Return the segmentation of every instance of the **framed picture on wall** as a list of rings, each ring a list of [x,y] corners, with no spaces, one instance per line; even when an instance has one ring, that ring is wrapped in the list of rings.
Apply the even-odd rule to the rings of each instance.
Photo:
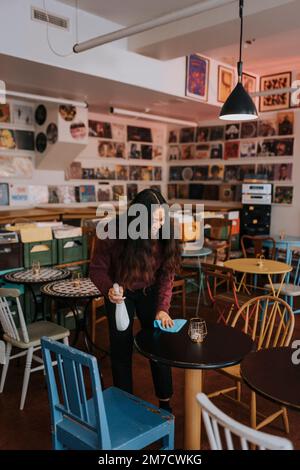
[[[292,204],[293,200],[293,186],[277,186],[275,189],[274,202],[278,204]]]
[[[191,97],[200,101],[207,101],[208,97],[208,89],[209,67],[209,61],[208,59],[197,54],[192,54],[186,57],[186,96]]]
[[[250,94],[256,91],[256,87],[257,79],[255,76],[245,73],[242,73],[242,83],[246,91]]]
[[[290,106],[290,93],[281,93],[279,94],[275,91],[274,94],[266,96],[261,96],[260,99],[259,108],[260,112],[272,111],[284,109],[288,109]],[[260,91],[279,90],[282,88],[287,88],[291,86],[291,72],[281,73],[272,75],[262,76],[260,79]]]
[[[233,89],[234,79],[234,70],[220,65],[218,67],[218,98],[217,98],[219,102],[224,103],[230,94]]]

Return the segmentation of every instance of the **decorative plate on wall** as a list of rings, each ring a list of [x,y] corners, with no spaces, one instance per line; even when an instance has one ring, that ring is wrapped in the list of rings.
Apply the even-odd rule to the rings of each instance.
[[[36,149],[38,152],[42,153],[46,150],[47,144],[47,138],[46,134],[42,133],[38,133],[40,134],[37,134],[35,143]]]
[[[48,142],[52,144],[56,143],[58,136],[58,129],[56,124],[55,123],[51,123],[47,126],[46,133]]]
[[[35,120],[38,125],[42,125],[45,123],[47,116],[47,111],[46,107],[42,104],[41,104],[36,108],[35,115]]]

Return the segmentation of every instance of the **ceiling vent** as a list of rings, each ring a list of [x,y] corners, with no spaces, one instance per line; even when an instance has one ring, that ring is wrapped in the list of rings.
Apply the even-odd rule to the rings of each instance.
[[[68,30],[69,28],[69,19],[64,17],[61,17],[47,11],[39,9],[35,7],[31,7],[31,16],[32,20],[46,23],[49,25],[54,26],[61,29]]]

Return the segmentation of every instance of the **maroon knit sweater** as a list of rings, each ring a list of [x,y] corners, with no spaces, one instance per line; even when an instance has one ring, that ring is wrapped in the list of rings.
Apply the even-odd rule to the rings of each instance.
[[[104,296],[107,296],[109,290],[116,281],[121,285],[120,279],[116,279],[116,267],[119,260],[119,240],[113,240],[107,239],[103,240],[97,239],[95,252],[90,266],[90,278]],[[157,307],[157,311],[162,310],[168,312],[172,295],[172,287],[174,276],[174,272],[165,273],[162,269],[162,254],[160,244],[157,253],[155,256],[155,277],[152,282],[147,284],[141,276],[141,279],[132,286],[132,290],[142,289],[151,285],[155,285],[158,290]]]

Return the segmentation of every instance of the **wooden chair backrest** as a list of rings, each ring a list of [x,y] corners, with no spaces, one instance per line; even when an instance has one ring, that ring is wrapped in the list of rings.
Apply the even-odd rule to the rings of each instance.
[[[276,242],[274,238],[268,236],[262,237],[264,236],[257,236],[243,235],[241,239],[241,246],[243,254],[243,257],[247,258],[251,257],[251,252],[249,252],[249,246],[246,245],[249,244],[251,249],[253,247],[253,257],[257,257],[263,255],[265,251],[264,250],[263,243],[266,241],[271,242],[272,246],[270,252],[270,259],[274,260],[276,253]]]
[[[29,337],[27,328],[22,309],[19,298],[20,292],[18,289],[0,288],[0,319],[1,325],[5,334],[11,338],[17,341],[22,341],[29,344]],[[20,326],[20,331],[17,327],[15,322],[13,313],[11,310],[8,298],[14,298],[16,303]]]
[[[251,299],[240,308],[232,322],[232,326],[240,328],[245,333],[251,336],[252,340],[256,343],[257,350],[265,348],[276,347],[284,347],[289,345],[293,334],[295,323],[295,319],[294,314],[291,308],[283,299],[276,297],[265,295]]]
[[[206,237],[209,239],[215,241],[225,241],[229,242],[231,241],[232,231],[232,221],[224,218],[207,218],[209,219],[205,219],[205,224],[211,225],[210,226],[210,234]]]

